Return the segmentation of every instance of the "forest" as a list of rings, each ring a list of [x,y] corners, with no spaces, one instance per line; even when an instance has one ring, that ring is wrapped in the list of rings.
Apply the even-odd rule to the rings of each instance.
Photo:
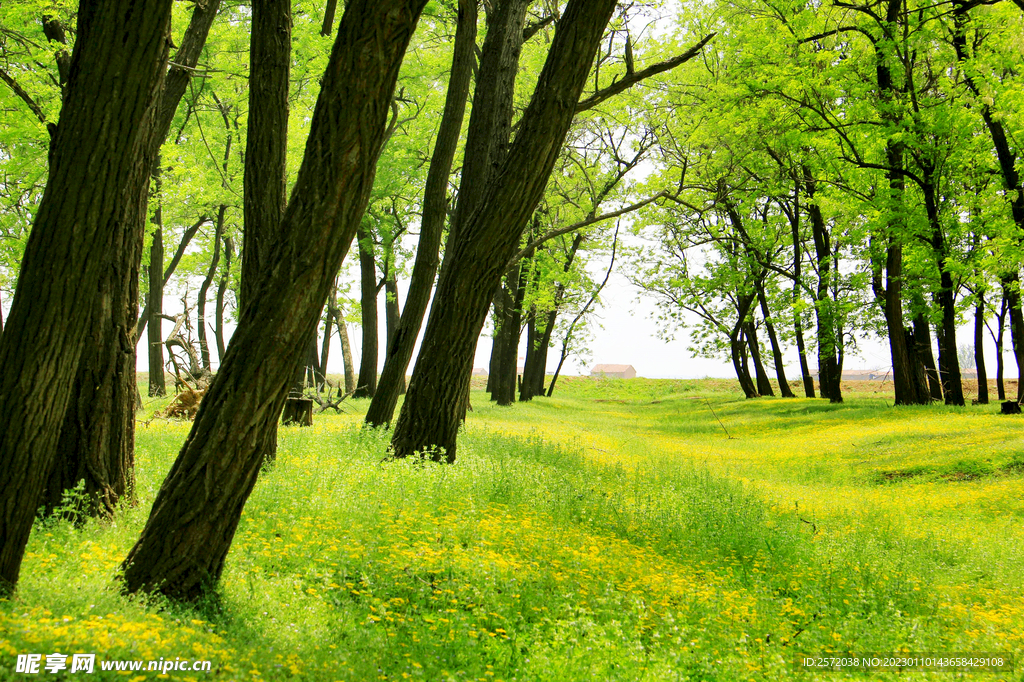
[[[0,610],[0,646],[12,659],[31,643],[97,642],[83,614],[71,634],[28,625],[52,617],[44,584],[75,563],[70,546],[105,547],[100,574],[81,578],[131,630],[169,613],[227,634],[232,656],[257,643],[264,624],[245,633],[230,605],[246,579],[299,574],[315,615],[305,639],[372,654],[370,668],[330,668],[327,653],[317,674],[269,658],[248,662],[259,675],[359,679],[471,673],[542,679],[665,677],[732,680],[753,661],[772,680],[791,669],[796,638],[817,652],[854,642],[864,651],[1021,652],[1021,612],[1005,590],[1020,580],[1006,553],[1019,503],[1005,490],[1021,475],[1016,436],[988,402],[1024,400],[1024,307],[1021,300],[1024,5],[1021,0],[616,2],[612,0],[251,0],[25,0],[0,6]],[[585,354],[611,273],[620,271],[656,308],[663,338],[687,335],[689,354],[728,359],[737,378],[730,386],[588,382],[561,376],[567,359]],[[533,577],[531,606],[503,602],[519,570],[505,529],[539,552],[614,539],[639,567],[643,551],[676,563],[684,588],[667,590],[668,572],[607,578],[583,556],[564,556],[575,596],[560,615],[536,615],[567,575],[547,565]],[[922,518],[876,519],[852,502],[834,509],[818,494],[804,513],[791,488],[825,483],[847,496],[884,487],[882,508],[935,486],[950,506],[979,503],[972,520],[990,536],[953,551],[909,530]],[[375,623],[433,623],[474,617],[492,599],[488,627],[466,626],[457,637],[494,639],[470,657],[468,639],[407,667],[388,642],[347,627],[324,636],[329,609]],[[845,359],[868,337],[889,347],[886,404],[841,380]],[[789,425],[817,435],[836,472],[795,469],[800,448],[772,449]],[[348,525],[366,531],[330,569],[314,566],[332,527],[339,545]],[[712,402],[764,458],[711,464],[734,440]],[[984,586],[970,595],[995,610],[975,610],[945,593],[978,569]],[[587,633],[607,655],[564,670],[537,662],[572,660]],[[492,337],[486,386],[471,376],[480,334]],[[292,532],[318,538],[290,560],[272,545]],[[888,430],[848,455],[835,454],[879,420]],[[745,614],[683,641],[722,608]],[[381,575],[379,562],[408,545],[410,563]],[[343,351],[343,375],[326,371],[335,337]],[[402,533],[437,534],[440,556]],[[873,548],[861,558],[841,546],[845,534]],[[958,449],[924,447],[946,427]],[[856,594],[822,576],[832,560]],[[869,622],[881,619],[906,630],[888,640]],[[614,422],[646,446],[600,434]],[[921,526],[938,535],[950,519],[938,512]],[[414,628],[396,636],[408,644],[433,636]],[[891,543],[868,532],[881,522],[894,528]],[[672,615],[688,599],[712,610]],[[795,351],[801,376],[786,376],[786,356]],[[180,656],[165,641],[149,657]],[[670,452],[684,452],[685,470],[670,467]],[[331,485],[352,500],[326,503]],[[185,632],[167,634],[185,652]],[[918,433],[895,444],[886,433]]]

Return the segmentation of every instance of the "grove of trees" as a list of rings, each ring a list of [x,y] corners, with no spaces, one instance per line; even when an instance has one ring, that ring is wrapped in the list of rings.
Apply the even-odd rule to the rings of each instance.
[[[890,346],[896,404],[965,403],[958,326],[973,320],[979,402],[988,402],[983,341],[988,332],[999,349],[996,373],[1001,400],[1006,322],[1024,396],[1024,325],[1020,289],[1024,202],[1020,163],[1024,6],[1008,0],[801,3],[730,0],[699,4],[602,0],[399,0],[200,2],[81,0],[77,6],[32,0],[0,8],[0,232],[0,290],[14,293],[0,331],[0,592],[13,591],[36,512],[55,513],[70,490],[84,493],[78,514],[111,515],[133,499],[137,353],[149,358],[149,396],[165,395],[164,367],[203,396],[191,430],[122,569],[122,587],[193,601],[217,583],[248,495],[275,452],[277,425],[289,393],[324,391],[331,338],[339,336],[346,370],[342,395],[368,398],[367,426],[391,429],[392,455],[455,462],[478,338],[489,323],[493,340],[487,391],[500,406],[552,393],[566,358],[586,347],[586,326],[613,271],[624,263],[634,285],[657,301],[666,337],[687,326],[695,354],[729,357],[746,397],[774,394],[793,397],[783,355],[796,347],[803,395],[840,402],[843,361],[860,337],[876,334]],[[360,321],[360,368],[353,364],[347,324]],[[381,293],[386,341],[377,347]]]

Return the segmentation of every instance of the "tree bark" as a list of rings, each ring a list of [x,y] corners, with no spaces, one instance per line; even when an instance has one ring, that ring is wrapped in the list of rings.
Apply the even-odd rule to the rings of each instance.
[[[509,304],[503,324],[503,331],[505,336],[499,369],[499,378],[495,385],[495,392],[492,397],[500,407],[513,405],[516,398],[518,371],[518,356],[521,328],[521,310],[527,284],[527,274],[524,270],[522,260],[507,273],[507,284],[516,288],[509,293]]]
[[[271,263],[269,253],[277,239],[287,203],[287,145],[289,106],[288,102],[291,56],[291,0],[253,0],[250,46],[249,107],[243,185],[243,235],[238,307],[240,312],[251,304],[258,305],[257,292],[270,276]],[[268,429],[264,446],[266,460],[276,459],[278,416]],[[305,353],[306,343],[299,343],[299,349]],[[267,331],[277,332],[272,325]]]
[[[149,397],[166,396],[166,384],[164,372],[163,340],[162,333],[162,314],[164,257],[162,223],[161,183],[158,157],[153,175],[157,204],[154,217],[155,228],[150,251],[148,304],[147,311],[153,316],[154,324],[150,325],[148,339],[149,388],[148,393]]]
[[[218,364],[223,360],[226,348],[224,323],[225,301],[225,296],[230,284],[231,265],[233,254],[233,240],[229,237],[223,237],[223,250],[225,261],[217,291],[216,300],[216,322],[215,339],[218,355]]]
[[[345,393],[349,395],[353,394],[357,386],[357,382],[349,338],[347,331],[347,326],[337,301],[337,287],[332,285],[328,304],[338,332],[342,351],[344,370]]]
[[[206,316],[206,306],[209,289],[213,282],[220,260],[220,245],[223,232],[227,205],[219,205],[213,244],[213,252],[207,273],[199,289],[197,300],[197,314],[198,320],[197,329],[202,367],[206,370],[212,372],[212,365],[208,339]]]
[[[239,309],[244,309],[254,298],[254,293],[267,276],[270,265],[267,254],[274,240],[287,204],[286,187],[286,163],[289,108],[288,100],[291,56],[291,0],[253,0],[250,53],[249,108],[243,186],[244,232],[242,250]]]
[[[932,352],[932,343],[929,325],[923,309],[926,305],[921,295],[916,292],[913,298],[918,307],[918,311],[913,320],[914,339],[917,346],[920,350],[920,355],[924,363],[930,398],[938,402],[943,399],[942,386]]]
[[[800,312],[796,304],[800,299],[800,290],[803,285],[802,272],[802,244],[800,236],[800,206],[799,202],[800,190],[800,183],[798,179],[795,183],[793,209],[791,219],[793,250],[793,261],[794,281],[792,291],[794,330],[797,346],[805,397],[810,398],[816,398],[813,379],[810,372],[807,360],[803,326]]]
[[[401,310],[398,297],[398,287],[393,267],[385,280],[385,296],[386,347],[389,348],[396,339],[401,317]],[[403,376],[399,377],[399,394],[404,394],[406,389],[404,371]]]
[[[1018,389],[1016,399],[1017,403],[1024,400],[1024,311],[1022,313],[1019,275],[1015,272],[1001,277],[1001,281],[1006,299],[1010,320],[1010,332],[1012,349],[1018,370]]]
[[[519,398],[521,402],[529,401],[535,396],[544,394],[545,389],[544,384],[548,349],[550,342],[550,337],[557,311],[553,310],[543,314],[534,307],[530,312],[527,324],[527,348],[521,389]],[[543,326],[538,325],[538,316],[542,320]]]
[[[376,268],[371,235],[361,224],[357,232],[360,270],[361,333],[361,357],[356,391],[353,397],[360,398],[372,398],[376,390],[378,358],[378,324]]]
[[[1005,319],[1008,308],[1008,301],[1004,290],[1001,297],[1000,311],[996,319],[998,327],[997,333],[993,335],[996,349],[997,368],[996,372],[997,388],[997,394],[998,400],[1005,401],[1004,366],[1003,354],[1004,342]]]
[[[571,0],[563,13],[532,99],[520,122],[518,134],[498,172],[487,184],[477,208],[449,236],[445,258],[421,350],[392,441],[395,456],[404,457],[420,451],[437,460],[454,461],[464,388],[469,383],[476,342],[487,314],[491,296],[517,246],[528,221],[540,199],[567,132],[604,29],[615,7],[615,0]],[[477,151],[467,145],[467,162],[462,175],[467,177],[469,156]],[[485,82],[484,64],[481,60],[480,83]],[[521,40],[522,18],[517,29]]]
[[[756,334],[756,329],[752,321],[748,320],[744,326],[744,333],[750,352],[750,357],[753,362],[755,371],[757,391],[761,396],[774,396],[774,391],[770,383],[761,358],[760,348]]]
[[[201,226],[210,220],[204,215],[188,228],[184,232],[181,240],[177,246],[170,262],[163,270],[162,288],[166,287],[169,281],[192,239],[198,232]],[[136,324],[135,333],[136,339],[141,338],[142,332],[146,330],[151,315],[148,301]],[[162,309],[162,293],[161,295],[161,311]]]
[[[68,406],[80,403],[87,372],[127,391],[134,383],[133,331],[137,308],[130,308],[118,293],[137,286],[149,175],[154,157],[146,144],[154,124],[155,103],[162,86],[169,45],[170,0],[155,0],[144,4],[126,0],[101,3],[84,0],[79,7],[77,39],[73,51],[67,92],[53,141],[49,177],[26,248],[17,288],[0,349],[0,591],[9,592],[17,582],[24,551],[46,480],[51,473]],[[122,426],[122,408],[134,411],[134,389],[125,400],[99,409],[108,424]],[[116,435],[119,442],[131,437],[131,418]],[[112,324],[97,326],[98,319]]]
[[[262,282],[242,309],[238,325],[220,369],[201,404],[188,438],[159,492],[142,534],[124,562],[124,585],[128,591],[147,590],[186,600],[198,598],[220,575],[243,508],[261,468],[268,435],[280,414],[292,379],[303,358],[304,343],[318,324],[321,309],[366,208],[401,60],[426,0],[350,0],[339,27],[313,115],[305,156],[282,223],[270,245]]]
[[[94,333],[81,359],[71,401],[64,419],[58,449],[59,457],[68,461],[58,462],[47,484],[47,496],[52,502],[83,481],[89,502],[82,511],[96,515],[114,511],[118,496],[132,490],[134,483],[134,416],[138,398],[135,370],[135,345],[141,333],[132,334],[139,326],[137,315],[139,298],[138,281],[145,232],[147,193],[139,197],[140,207],[127,213],[138,222],[127,226],[128,237],[123,241],[124,265],[114,264],[99,294],[104,301],[95,308],[94,329],[110,331]],[[191,76],[190,67],[195,65],[216,11],[218,0],[201,7],[197,6],[171,66],[162,80],[162,88],[153,104],[155,119],[148,123],[148,139],[139,138],[138,145],[148,145],[146,152],[153,169],[177,106]],[[54,39],[57,23],[50,20],[44,28],[49,38]],[[68,477],[86,469],[90,475],[73,479]],[[125,338],[132,340],[130,352],[126,355]],[[51,146],[51,166],[55,160]]]
[[[838,347],[837,328],[834,307],[829,291],[832,274],[832,256],[831,237],[820,208],[815,199],[817,184],[810,167],[805,164],[802,168],[804,189],[808,198],[807,211],[811,223],[818,277],[815,294],[815,310],[817,327],[819,380],[821,396],[828,399],[832,403],[842,403],[841,377],[837,355]]]
[[[461,131],[475,58],[477,23],[477,0],[460,0],[452,63],[444,108],[427,175],[424,193],[420,236],[406,301],[392,342],[388,343],[387,356],[374,395],[366,415],[366,423],[376,427],[391,422],[399,395],[403,392],[408,368],[430,298],[439,262],[439,252],[447,208],[448,183]]]
[[[975,307],[974,344],[974,355],[978,390],[977,404],[988,404],[989,400],[987,376],[983,346],[984,342],[984,317],[985,313],[984,292],[979,290]]]
[[[770,343],[777,377],[782,397],[795,397],[786,377],[784,369],[784,362],[781,348],[771,318],[763,283],[757,283],[757,294]]]

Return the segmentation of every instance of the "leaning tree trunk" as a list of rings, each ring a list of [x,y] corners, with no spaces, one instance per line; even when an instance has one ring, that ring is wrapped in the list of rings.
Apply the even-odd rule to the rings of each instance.
[[[147,145],[168,57],[171,0],[156,0],[144,4],[128,0],[101,3],[82,0],[78,16],[78,34],[72,56],[69,83],[52,144],[49,177],[23,257],[18,283],[0,350],[0,592],[10,592],[17,581],[26,544],[66,420],[67,408],[83,395],[74,385],[87,386],[86,375],[108,381],[128,395],[119,405],[96,406],[101,416],[110,415],[109,424],[121,423],[114,410],[134,410],[134,392],[121,372],[132,362],[135,309],[130,309],[114,288],[130,289],[138,274],[150,170],[154,157]],[[90,335],[114,335],[116,341],[101,349],[88,340]]]
[[[740,330],[736,329],[730,337],[730,353],[734,368],[742,391],[747,399],[758,398],[759,394],[755,385],[749,374],[749,371],[746,365],[745,353],[747,346]]]
[[[261,304],[257,293],[270,275],[270,252],[278,239],[286,206],[287,138],[289,110],[288,100],[291,56],[291,0],[253,0],[252,14],[247,134],[243,186],[243,236],[238,308],[240,313],[248,306]],[[276,459],[278,415],[268,430],[264,444],[266,460]],[[274,322],[266,331],[277,334]],[[305,344],[300,342],[298,350],[304,352]]]
[[[615,0],[570,0],[560,21],[531,103],[520,121],[517,136],[500,168],[489,180],[476,209],[469,213],[461,228],[449,235],[445,258],[420,354],[392,440],[395,456],[404,457],[420,451],[437,460],[454,461],[466,385],[470,379],[476,342],[486,317],[492,295],[543,192],[571,121],[604,29],[615,7]],[[478,82],[485,83],[484,61],[482,57]],[[465,175],[473,149],[468,146]],[[518,26],[521,40],[522,18]]]
[[[221,368],[207,391],[189,435],[157,496],[143,533],[124,562],[123,580],[127,591],[154,590],[176,599],[197,599],[219,579],[244,505],[258,477],[266,446],[305,350],[304,342],[316,328],[324,304],[367,205],[400,64],[425,0],[350,0],[340,23],[313,116],[305,154],[285,215],[268,248],[265,276],[242,312]]]
[[[786,377],[784,369],[784,362],[782,352],[774,326],[771,320],[771,315],[763,285],[759,284],[756,290],[771,348],[781,395],[785,397],[795,397]]]
[[[439,261],[439,253],[447,207],[447,188],[462,126],[475,58],[477,23],[477,0],[460,0],[452,63],[444,108],[425,184],[420,236],[406,301],[392,342],[388,343],[387,356],[365,419],[368,424],[378,427],[392,420],[399,395],[405,385],[406,375],[432,291]]]
[[[361,357],[356,391],[353,397],[360,398],[372,398],[376,390],[378,355],[378,324],[376,268],[371,239],[367,230],[361,225],[358,231],[358,244],[360,269],[361,315],[362,332],[361,347]]]
[[[124,213],[134,221],[124,228],[128,236],[121,243],[121,251],[109,254],[112,259],[125,258],[124,262],[111,265],[98,292],[104,301],[93,310],[92,328],[106,330],[93,334],[92,340],[105,346],[86,351],[94,354],[82,359],[72,392],[73,396],[63,422],[57,457],[68,461],[59,462],[47,484],[47,496],[51,502],[83,482],[89,502],[82,511],[95,514],[110,513],[122,495],[130,493],[134,486],[134,418],[138,397],[135,369],[135,349],[138,336],[138,280],[145,234],[148,192],[132,199],[140,202],[139,206]],[[153,120],[149,122],[148,138],[139,140],[153,171],[176,109],[204,44],[218,4],[214,0],[201,7],[197,5],[153,106]],[[85,470],[89,475],[76,476]],[[157,374],[164,368],[161,361]]]
[[[774,396],[774,390],[773,390],[764,367],[761,356],[759,343],[756,334],[756,329],[752,321],[748,320],[744,327],[744,333],[750,353],[751,360],[753,361],[755,372],[757,391],[762,396]]]

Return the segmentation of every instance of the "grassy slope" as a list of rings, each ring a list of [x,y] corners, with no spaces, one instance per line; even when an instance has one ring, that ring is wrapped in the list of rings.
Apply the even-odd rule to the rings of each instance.
[[[997,416],[995,407],[890,409],[881,394],[852,395],[842,407],[808,399],[742,401],[728,381],[573,381],[563,382],[557,398],[497,409],[476,393],[456,467],[380,462],[388,436],[358,429],[360,403],[341,416],[319,416],[313,429],[283,428],[279,463],[261,479],[242,519],[218,598],[195,609],[126,600],[111,589],[113,571],[138,533],[154,493],[188,427],[156,421],[139,428],[139,504],[111,523],[39,524],[33,534],[18,598],[0,605],[0,679],[11,674],[15,653],[94,652],[101,658],[205,658],[214,661],[216,679],[722,679],[785,679],[792,675],[794,652],[917,652],[1024,651],[1020,518],[1023,514],[1019,421]],[[821,673],[818,679],[839,679],[843,673]]]

